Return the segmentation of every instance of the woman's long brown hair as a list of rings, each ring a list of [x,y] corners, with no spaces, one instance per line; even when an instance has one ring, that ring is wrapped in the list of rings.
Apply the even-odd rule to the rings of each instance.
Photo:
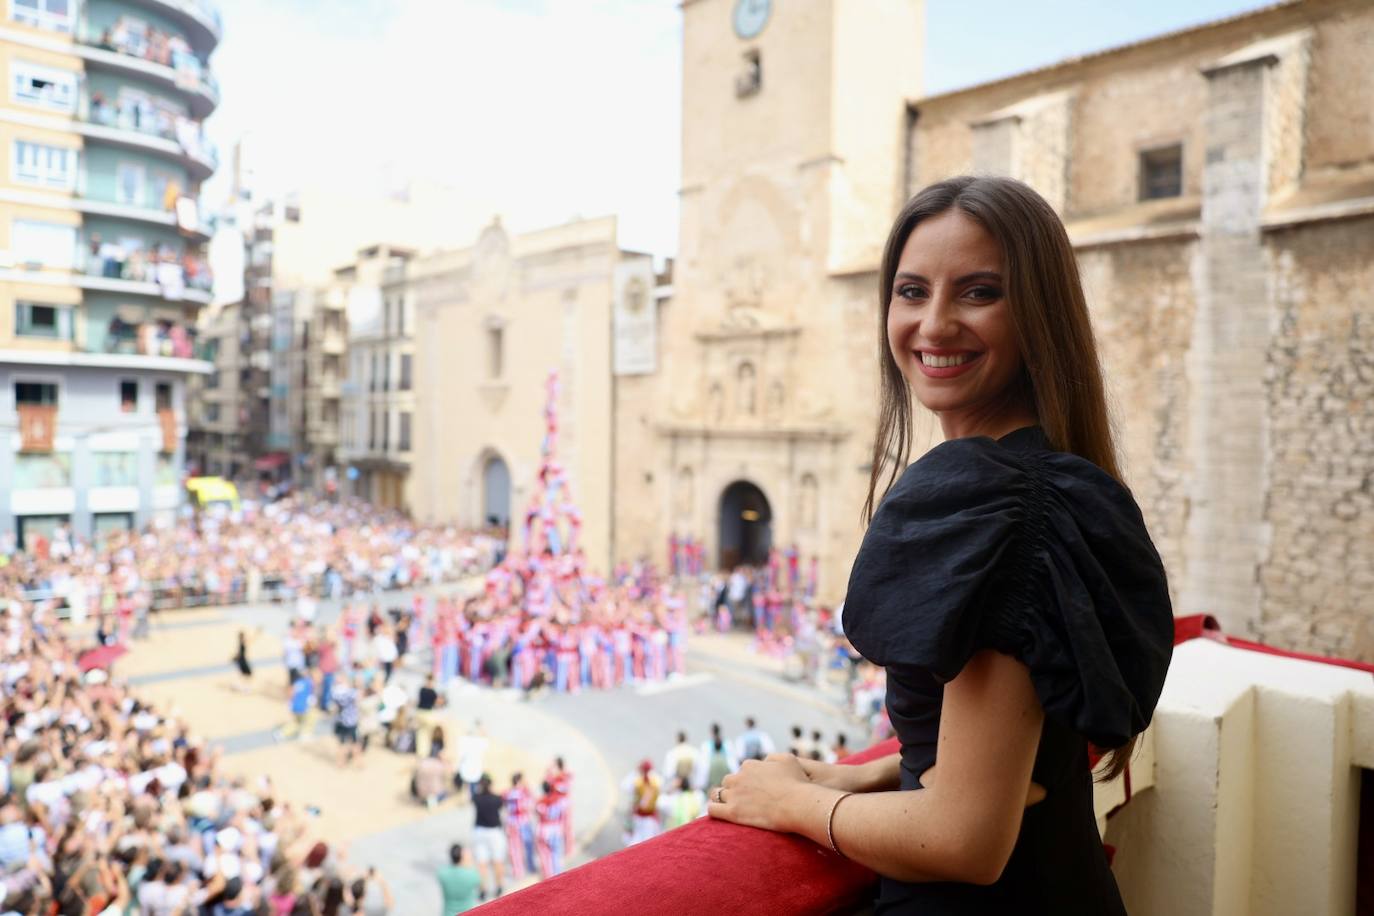
[[[1073,249],[1060,218],[1043,198],[1026,184],[1006,178],[961,176],[930,185],[909,201],[898,215],[885,246],[880,275],[879,346],[881,397],[864,518],[866,523],[910,459],[913,424],[911,389],[889,348],[887,326],[896,269],[909,235],[920,222],[955,208],[977,222],[999,242],[1003,255],[1008,307],[1024,367],[1016,392],[1032,409],[1052,448],[1084,457],[1124,485],[1116,457],[1095,341]],[[1136,743],[1136,738],[1109,753],[1100,780],[1111,781],[1123,772]]]

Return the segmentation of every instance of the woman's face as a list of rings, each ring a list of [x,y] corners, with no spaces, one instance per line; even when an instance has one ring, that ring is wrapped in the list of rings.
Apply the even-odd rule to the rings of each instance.
[[[956,208],[920,222],[907,238],[897,265],[887,323],[888,342],[893,358],[923,406],[939,414],[947,437],[992,434],[1015,408],[1008,395],[1023,366],[1006,299],[1002,250],[996,240],[977,222]]]

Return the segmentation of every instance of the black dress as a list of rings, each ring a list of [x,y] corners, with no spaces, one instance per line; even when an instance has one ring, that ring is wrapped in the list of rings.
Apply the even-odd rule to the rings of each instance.
[[[1087,740],[1102,748],[1119,747],[1147,726],[1162,688],[1172,649],[1172,614],[1163,566],[1130,492],[1099,468],[1078,456],[1052,451],[1039,427],[1027,427],[995,441],[985,437],[950,440],[933,449],[905,471],[878,508],[853,566],[843,613],[845,633],[865,658],[887,669],[887,709],[901,745],[901,788],[921,789],[917,776],[935,764],[944,683],[954,678],[977,649],[990,648],[1025,662],[1046,716],[1031,778],[1048,790],[1045,800],[1026,809],[1015,849],[1000,879],[989,887],[950,882],[910,883],[883,878],[876,912],[922,914],[1123,914],[1125,909],[1105,857],[1094,816]]]

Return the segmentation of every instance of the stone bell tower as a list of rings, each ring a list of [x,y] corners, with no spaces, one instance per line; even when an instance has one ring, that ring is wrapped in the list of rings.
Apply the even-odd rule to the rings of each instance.
[[[922,0],[684,0],[683,138],[680,239],[671,309],[664,323],[654,470],[662,509],[652,543],[657,554],[672,532],[704,538],[710,567],[757,559],[759,550],[796,543],[805,558],[820,556],[822,599],[838,602],[860,533],[858,522],[876,408],[876,268],[889,224],[903,200],[908,102],[918,96],[923,37]]]

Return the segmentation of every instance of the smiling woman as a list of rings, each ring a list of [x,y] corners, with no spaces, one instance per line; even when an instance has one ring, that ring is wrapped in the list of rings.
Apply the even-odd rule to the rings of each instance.
[[[887,243],[881,274],[880,358],[883,392],[866,513],[871,522],[852,570],[844,608],[845,634],[865,658],[887,669],[887,707],[900,744],[899,754],[847,768],[778,755],[746,764],[713,794],[711,816],[767,829],[799,833],[874,870],[883,878],[876,912],[923,914],[1039,913],[1125,913],[1095,825],[1088,742],[1113,750],[1103,778],[1119,776],[1158,699],[1172,650],[1172,616],[1163,566],[1115,462],[1093,336],[1072,250],[1060,220],[1046,202],[1024,184],[999,178],[957,178],[929,187],[902,209]],[[946,440],[908,468],[913,397],[939,418]]]

